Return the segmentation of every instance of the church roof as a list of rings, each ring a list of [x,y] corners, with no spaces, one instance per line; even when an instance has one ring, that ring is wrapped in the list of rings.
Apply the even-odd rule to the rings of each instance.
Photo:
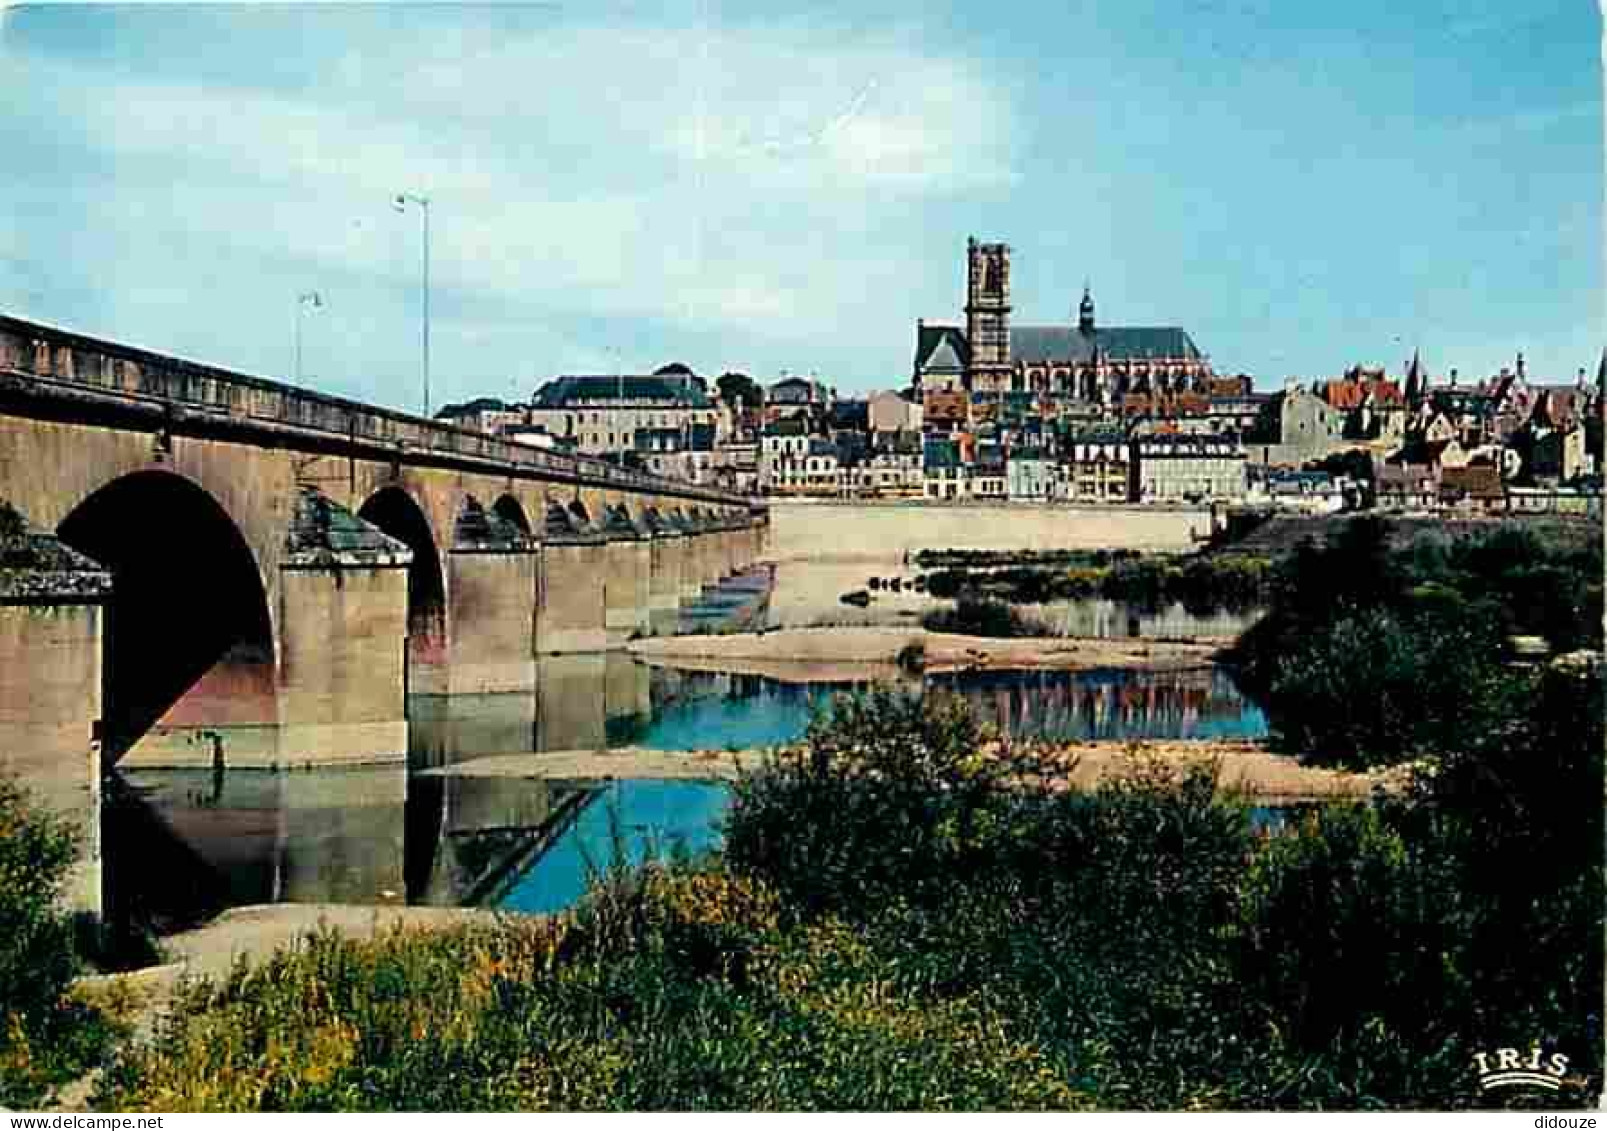
[[[1169,358],[1201,359],[1201,354],[1186,331],[1178,327],[1100,327],[1089,335],[1075,327],[1054,325],[1042,326],[1011,326],[1009,334],[1011,359],[1032,362],[1055,361],[1083,362],[1092,360],[1096,346],[1102,356],[1115,361]]]
[[[921,371],[936,370],[957,372],[964,369],[968,358],[968,347],[963,331],[958,327],[946,325],[922,323],[918,327],[915,367]]]

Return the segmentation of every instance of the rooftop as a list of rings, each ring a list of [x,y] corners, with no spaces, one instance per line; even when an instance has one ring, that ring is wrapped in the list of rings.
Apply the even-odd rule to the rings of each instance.
[[[572,405],[617,402],[650,402],[688,408],[710,408],[713,404],[706,392],[694,381],[678,375],[565,375],[548,382],[538,390],[532,402],[534,407],[544,409],[564,408]]]
[[[1010,351],[1012,359],[1030,362],[1061,361],[1080,363],[1092,360],[1096,350],[1101,357],[1115,361],[1136,361],[1168,359],[1204,360],[1187,331],[1177,327],[1140,327],[1102,326],[1087,334],[1074,326],[1041,326],[1023,325],[1010,327]]]

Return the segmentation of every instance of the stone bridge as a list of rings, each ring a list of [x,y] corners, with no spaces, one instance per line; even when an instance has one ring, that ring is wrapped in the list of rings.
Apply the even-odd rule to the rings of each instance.
[[[226,731],[230,766],[356,763],[404,759],[408,749],[407,697],[533,690],[537,656],[602,650],[670,622],[679,603],[761,556],[769,512],[743,497],[638,473],[600,460],[553,453],[411,416],[0,316],[0,497],[27,525],[0,535],[0,764],[27,780],[61,780],[60,765],[77,765],[76,798],[46,797],[81,813],[105,766],[182,746],[192,762],[212,756]]]

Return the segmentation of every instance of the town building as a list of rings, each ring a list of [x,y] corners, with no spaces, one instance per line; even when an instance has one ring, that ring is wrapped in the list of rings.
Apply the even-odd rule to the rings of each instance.
[[[870,454],[857,464],[852,473],[849,486],[857,493],[868,497],[891,498],[918,498],[924,494],[923,452],[921,434],[913,431],[876,433]]]
[[[761,488],[778,490],[794,486],[801,481],[803,462],[808,452],[812,434],[808,419],[799,415],[775,421],[765,426],[759,442],[758,475]]]
[[[711,483],[718,488],[746,494],[758,493],[761,489],[759,470],[759,443],[752,441],[731,441],[715,449],[709,470]]]
[[[1133,441],[1135,488],[1132,493],[1133,501],[1144,503],[1184,503],[1197,504],[1210,501],[1234,501],[1242,499],[1246,492],[1246,453],[1236,440],[1202,435],[1164,434],[1138,438]]]
[[[968,498],[971,493],[969,447],[969,437],[927,435],[923,447],[923,476],[926,496],[931,499],[952,500]]]
[[[1132,446],[1126,434],[1116,427],[1085,429],[1072,435],[1065,447],[1066,469],[1064,479],[1064,497],[1075,503],[1114,503],[1130,501],[1133,488]]]
[[[803,412],[818,414],[824,413],[833,400],[831,390],[815,378],[785,377],[768,387],[764,394],[767,414],[771,419]]]
[[[1336,476],[1326,471],[1300,470],[1250,465],[1246,500],[1252,504],[1266,504],[1276,509],[1315,514],[1335,513],[1360,506],[1360,493],[1356,485],[1343,476]]]
[[[1442,506],[1488,512],[1505,510],[1506,494],[1498,467],[1488,464],[1443,468],[1440,478],[1439,502]]]
[[[1032,447],[1011,450],[1006,459],[1006,493],[1012,501],[1048,502],[1057,496],[1059,483],[1058,465],[1047,449]]]
[[[1253,462],[1276,466],[1295,468],[1351,447],[1351,442],[1345,437],[1346,417],[1344,410],[1335,408],[1311,390],[1291,381],[1268,401],[1261,425],[1252,435],[1249,447],[1249,457]]]
[[[1007,457],[1002,446],[995,441],[979,441],[976,446],[976,454],[970,470],[970,490],[973,498],[995,501],[1002,501],[1008,497]]]
[[[970,397],[964,390],[934,391],[926,393],[923,400],[923,418],[925,431],[930,434],[952,434],[970,431],[973,423],[972,409]]]
[[[1509,438],[1508,445],[1517,455],[1519,464],[1517,479],[1525,486],[1555,486],[1568,483],[1592,470],[1587,459],[1585,430],[1581,420],[1586,410],[1584,404],[1548,392],[1536,397],[1529,419]]]
[[[528,412],[527,423],[570,442],[584,454],[611,455],[638,451],[637,432],[689,431],[699,425],[712,428],[715,443],[723,439],[730,429],[729,411],[714,401],[690,374],[659,374],[651,375],[565,375],[548,382],[537,391]]]
[[[905,432],[920,432],[923,424],[923,407],[919,401],[902,392],[884,391],[873,394],[868,401],[869,430],[876,435]]]

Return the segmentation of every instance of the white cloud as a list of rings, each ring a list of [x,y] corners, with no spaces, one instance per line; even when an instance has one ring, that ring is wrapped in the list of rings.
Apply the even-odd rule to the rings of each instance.
[[[318,285],[334,308],[319,332],[341,338],[348,353],[380,351],[375,371],[408,372],[418,251],[416,215],[394,216],[386,202],[403,189],[431,195],[436,332],[444,350],[455,341],[464,368],[518,375],[596,365],[609,322],[724,350],[815,348],[823,331],[901,338],[906,316],[895,281],[919,276],[918,247],[876,238],[917,205],[1008,182],[1017,124],[1010,100],[971,62],[893,40],[872,41],[805,24],[766,29],[560,27],[508,37],[475,25],[471,11],[448,41],[409,26],[377,42],[350,41],[307,88],[253,86],[249,64],[226,86],[181,81],[177,72],[105,71],[47,56],[21,57],[14,90],[48,92],[48,102],[20,103],[10,128],[81,152],[60,170],[66,197],[82,201],[72,243],[104,297],[96,312],[158,346],[167,338],[215,360],[282,356],[285,319],[276,295]],[[13,232],[24,258],[53,261],[58,234]],[[85,166],[113,170],[115,192],[75,178]],[[0,275],[0,305],[21,294]],[[264,41],[261,53],[294,48]]]
[[[715,226],[781,199],[819,215],[834,197],[862,212],[869,195],[891,191],[944,193],[997,179],[1010,163],[1011,107],[963,61],[931,57],[898,47],[853,45],[816,31],[768,32],[576,28],[504,43],[465,29],[456,43],[421,62],[409,53],[347,52],[331,88],[304,99],[252,90],[104,81],[91,73],[57,77],[70,102],[61,109],[92,146],[126,163],[162,160],[187,181],[226,184],[250,195],[380,201],[401,188],[429,191],[437,198],[445,262],[506,284],[575,287],[639,272],[674,276],[687,265],[676,229]],[[314,235],[304,254],[347,253],[323,223],[271,225],[275,240]],[[542,271],[532,280],[525,255],[543,257]]]

